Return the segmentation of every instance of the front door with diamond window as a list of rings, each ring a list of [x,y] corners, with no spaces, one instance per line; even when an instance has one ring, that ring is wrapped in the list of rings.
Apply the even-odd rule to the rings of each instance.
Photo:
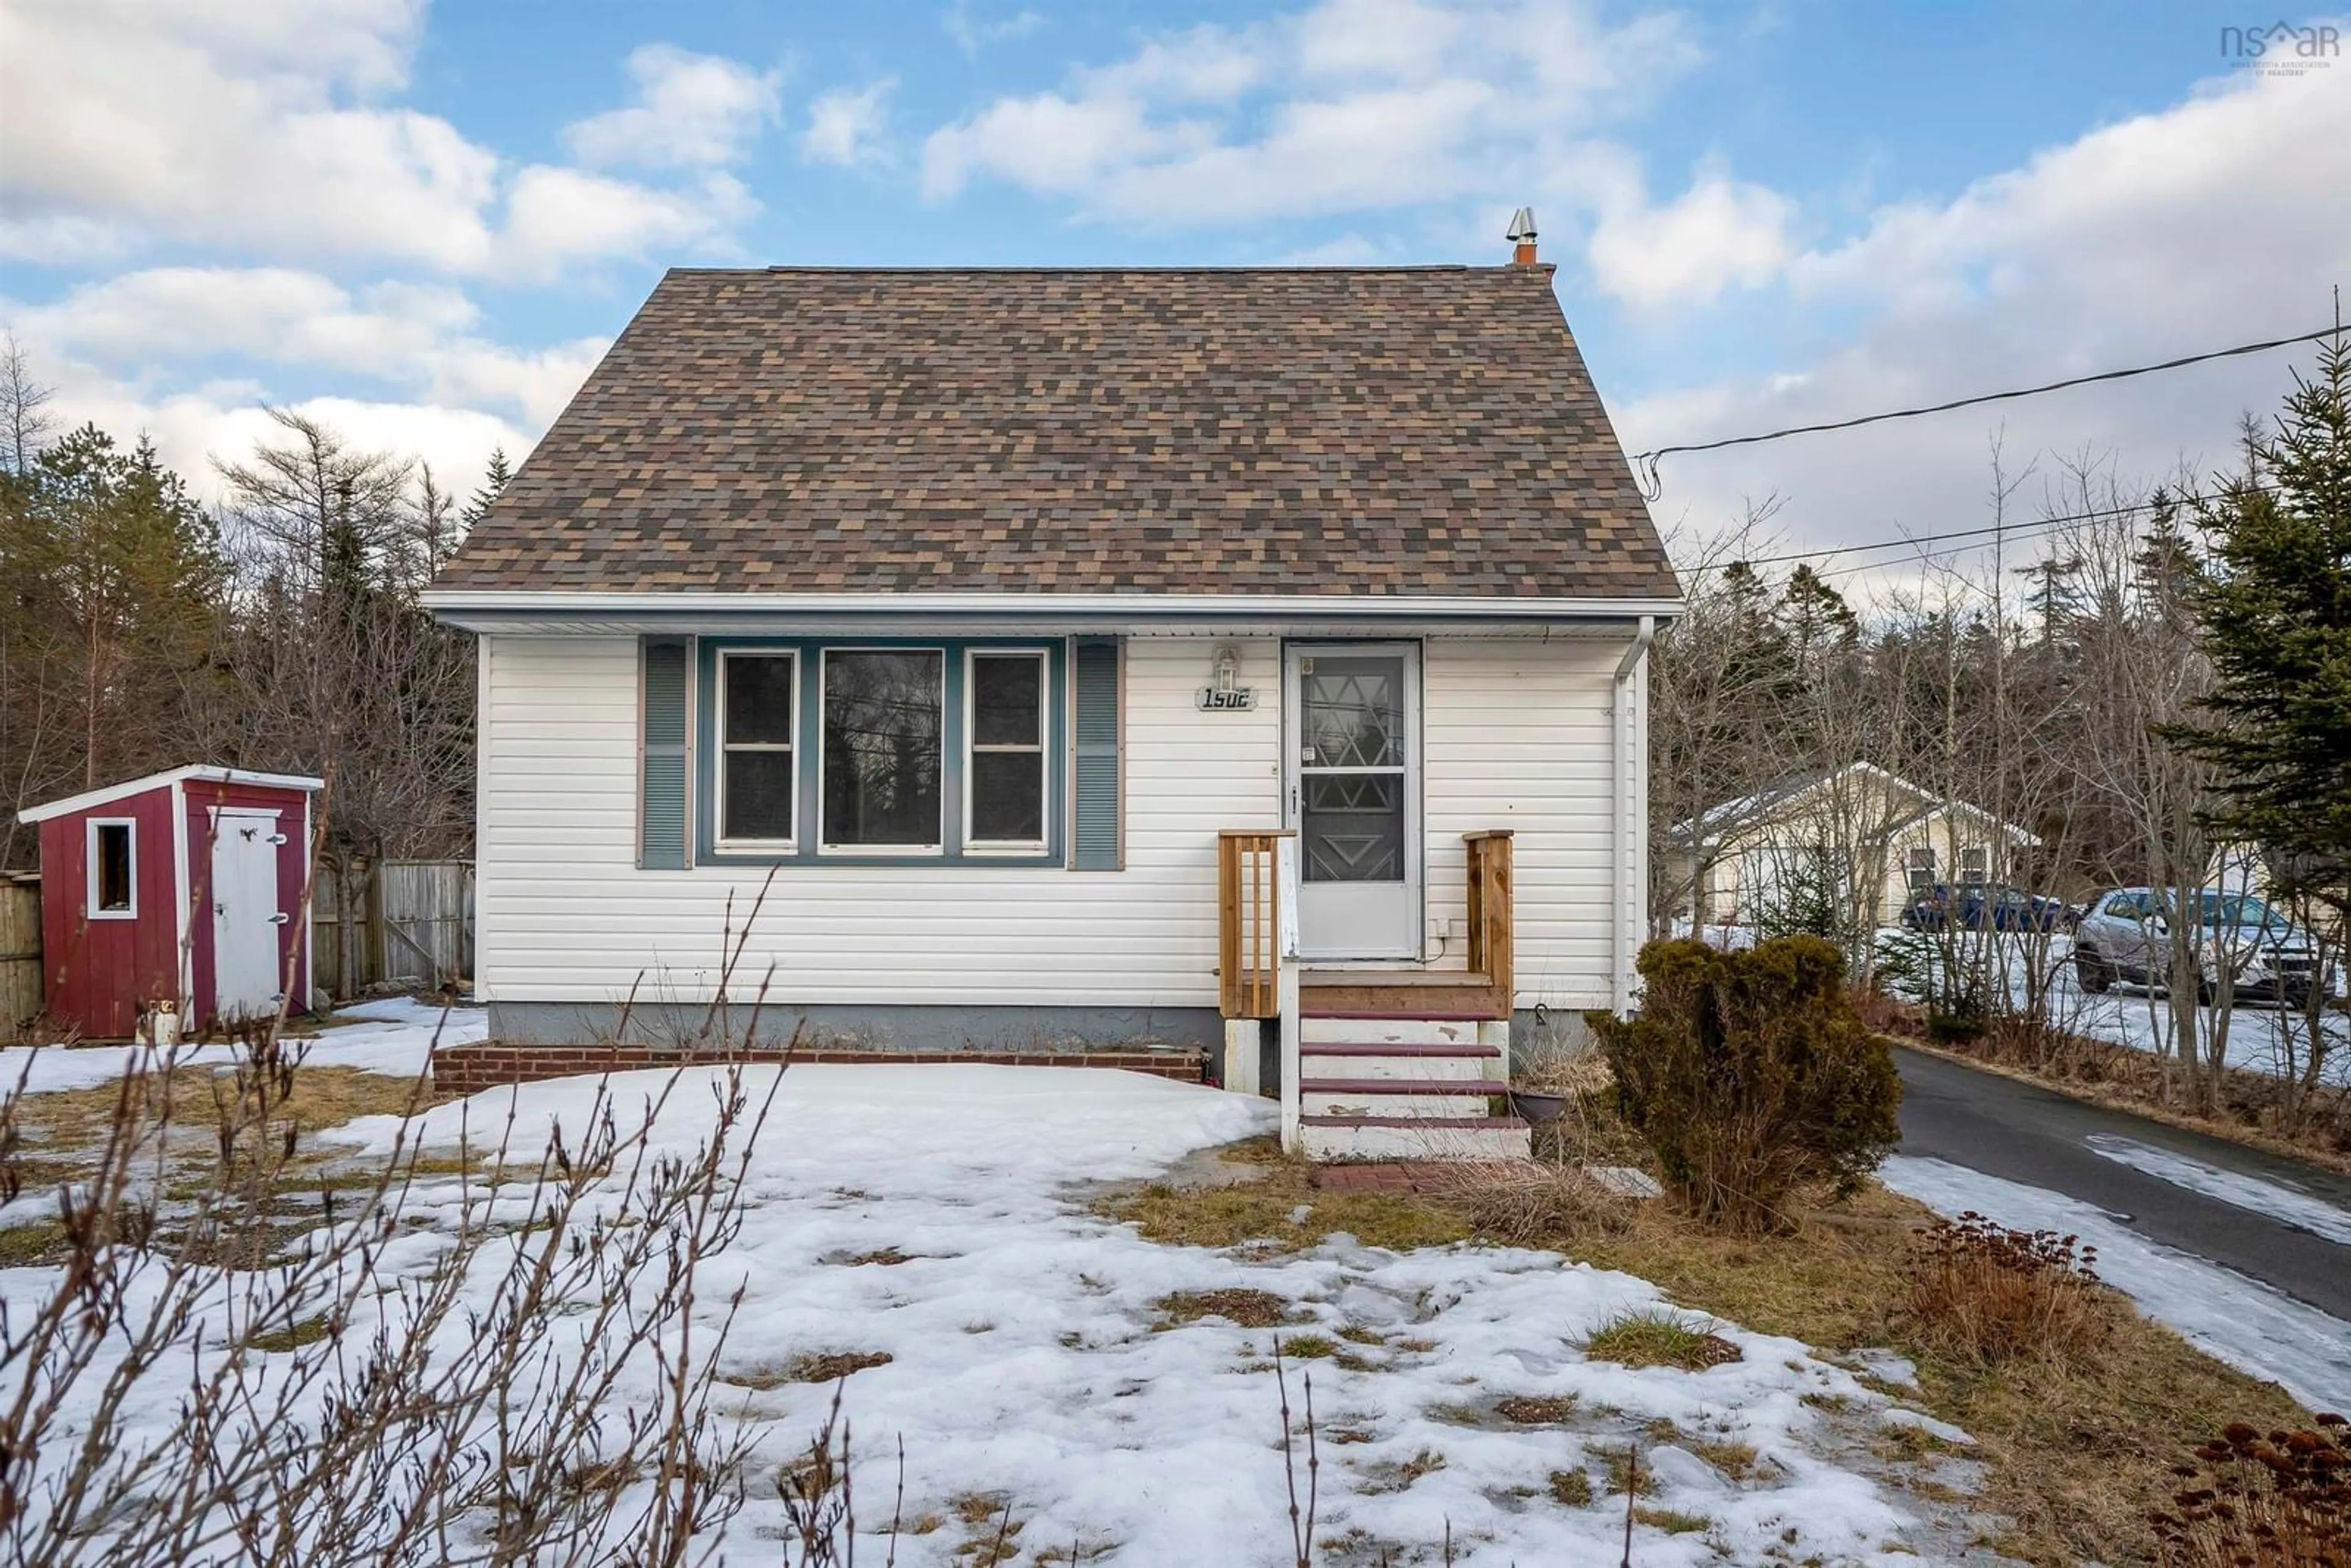
[[[1302,956],[1325,960],[1420,958],[1421,873],[1416,647],[1412,644],[1291,644],[1287,651],[1284,695],[1286,824],[1300,833],[1300,933]]]

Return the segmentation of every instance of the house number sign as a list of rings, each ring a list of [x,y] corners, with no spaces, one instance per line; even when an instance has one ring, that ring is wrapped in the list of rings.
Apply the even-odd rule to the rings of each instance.
[[[1255,691],[1252,687],[1210,685],[1196,689],[1196,706],[1202,711],[1239,711],[1252,709],[1255,706]]]

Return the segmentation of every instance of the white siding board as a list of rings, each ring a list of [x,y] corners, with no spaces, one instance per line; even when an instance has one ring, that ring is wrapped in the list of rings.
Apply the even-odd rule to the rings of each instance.
[[[788,865],[778,871],[734,988],[747,996],[774,965],[768,1003],[1214,1006],[1216,832],[1279,821],[1280,643],[1243,639],[1240,680],[1261,694],[1258,708],[1202,714],[1192,693],[1209,679],[1214,643],[1194,637],[1130,637],[1123,713],[1125,871],[1103,873],[1022,867]],[[478,965],[483,994],[506,1001],[615,1001],[643,974],[643,997],[706,997],[731,892],[738,925],[768,877],[764,867],[705,867],[681,872],[636,868],[637,644],[627,636],[497,634],[485,638]],[[1609,695],[1616,643],[1429,638],[1424,656],[1424,760],[1428,917],[1455,923],[1442,957],[1432,928],[1426,951],[1444,967],[1458,967],[1466,946],[1463,831],[1509,826],[1517,836],[1520,1005],[1604,1005],[1610,946]]]

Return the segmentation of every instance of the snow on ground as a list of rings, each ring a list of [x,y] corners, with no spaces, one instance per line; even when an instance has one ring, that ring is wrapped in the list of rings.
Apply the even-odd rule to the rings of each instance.
[[[2096,1270],[2105,1281],[2130,1296],[2148,1316],[2167,1324],[2209,1354],[2257,1377],[2273,1380],[2314,1411],[2351,1411],[2351,1325],[2234,1270],[2147,1240],[2101,1208],[2045,1189],[2022,1185],[1936,1159],[1898,1156],[1885,1161],[1878,1174],[1886,1185],[1950,1216],[1972,1209],[2011,1228],[2072,1234],[2097,1249]]]
[[[306,1065],[343,1067],[397,1076],[416,1076],[425,1072],[437,1033],[439,1043],[452,1045],[479,1041],[486,1033],[486,1011],[479,1008],[447,1008],[412,997],[396,997],[341,1009],[315,1037],[294,1038]],[[15,1086],[23,1074],[27,1093],[89,1088],[110,1082],[149,1056],[149,1048],[134,1045],[72,1047],[0,1047],[0,1093]],[[225,1066],[236,1059],[237,1046],[190,1043],[174,1048],[169,1058],[172,1067]]]
[[[1359,1364],[1293,1363],[1292,1406],[1311,1369],[1321,1446],[1321,1539],[1389,1542],[1428,1552],[1449,1528],[1463,1565],[1610,1561],[1621,1551],[1623,1501],[1604,1495],[1599,1453],[1665,1418],[1693,1433],[1752,1444],[1770,1462],[1742,1487],[1680,1448],[1644,1443],[1658,1506],[1712,1520],[1711,1529],[1674,1535],[1643,1525],[1634,1553],[1644,1568],[1731,1562],[1911,1563],[1927,1530],[1915,1500],[1830,1458],[1836,1401],[1881,1415],[1888,1401],[1794,1342],[1715,1324],[1744,1359],[1697,1374],[1591,1362],[1576,1347],[1611,1312],[1663,1305],[1653,1285],[1543,1252],[1467,1246],[1395,1253],[1337,1237],[1305,1253],[1224,1252],[1155,1244],[1077,1204],[1071,1183],[1151,1176],[1189,1152],[1270,1129],[1270,1103],[1131,1074],[1071,1068],[810,1066],[790,1069],[752,1152],[740,1239],[709,1267],[696,1309],[715,1321],[738,1281],[747,1292],[723,1373],[756,1381],[805,1354],[882,1351],[894,1359],[848,1379],[844,1405],[858,1438],[857,1490],[872,1530],[896,1488],[896,1445],[904,1438],[906,1518],[946,1513],[975,1492],[1010,1499],[1026,1552],[1080,1541],[1112,1563],[1274,1564],[1290,1560],[1270,1333],[1215,1319],[1171,1326],[1154,1305],[1171,1292],[1242,1288],[1272,1291],[1293,1304],[1292,1334],[1321,1333]],[[430,1148],[577,1128],[595,1106],[595,1082],[580,1078],[489,1091],[404,1124]],[[804,1448],[833,1392],[829,1385],[787,1384],[722,1399],[761,1434],[755,1478]],[[690,1149],[714,1125],[718,1068],[684,1072],[648,1134],[656,1148]],[[783,1517],[770,1488],[758,1484],[724,1543],[730,1557],[766,1561]],[[1564,1427],[1513,1426],[1492,1408],[1509,1396],[1573,1396],[1577,1413]],[[622,1126],[635,1127],[670,1074],[643,1071],[610,1080]],[[960,1539],[954,1526],[900,1542],[897,1562],[946,1568]],[[350,1124],[339,1141],[360,1155],[387,1151],[404,1124],[380,1116]],[[1599,1500],[1584,1508],[1553,1500],[1551,1474],[1585,1469]],[[446,1216],[465,1200],[454,1179],[416,1188],[414,1212]],[[170,1428],[173,1388],[156,1388],[146,1437]],[[39,1288],[22,1270],[0,1275],[0,1295]],[[745,1070],[756,1100],[775,1070]],[[911,1261],[852,1263],[885,1248]],[[460,1323],[439,1354],[465,1354]]]
[[[2092,1134],[2085,1141],[2094,1153],[2188,1189],[2270,1218],[2340,1244],[2351,1247],[2351,1211],[2294,1186],[2229,1170],[2115,1134]]]

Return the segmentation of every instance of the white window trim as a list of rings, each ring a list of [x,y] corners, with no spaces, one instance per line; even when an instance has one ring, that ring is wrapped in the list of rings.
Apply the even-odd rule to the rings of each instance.
[[[828,695],[829,661],[834,653],[920,653],[937,656],[941,723],[939,764],[945,774],[945,716],[946,649],[941,643],[828,646],[819,650],[815,692],[818,745],[817,810],[818,821],[817,854],[821,858],[942,859],[945,855],[945,821],[948,798],[943,786],[939,792],[939,815],[932,842],[921,845],[884,845],[837,844],[831,841],[824,818],[827,796],[825,765],[827,757],[825,705]]]
[[[138,822],[136,818],[110,817],[86,819],[85,858],[86,862],[85,912],[90,920],[127,921],[138,919],[139,864]],[[126,829],[129,903],[126,908],[109,910],[99,908],[99,829],[116,825]]]
[[[1050,759],[1053,751],[1050,651],[1041,648],[992,647],[965,649],[962,779],[963,852],[971,856],[1011,855],[1033,856],[1049,850],[1051,799]],[[977,839],[974,834],[975,758],[981,754],[1026,754],[1033,751],[1037,758],[1040,835],[1028,840]],[[982,746],[977,740],[976,664],[982,658],[1029,658],[1038,665],[1038,732],[1034,744]]]
[[[796,852],[801,818],[802,721],[802,668],[799,650],[789,648],[768,649],[744,648],[719,650],[716,669],[714,801],[716,808],[714,847],[719,851],[744,851],[771,853]],[[792,757],[790,796],[794,833],[782,839],[762,839],[724,836],[726,823],[727,752],[734,751],[789,751]],[[726,662],[736,658],[782,659],[791,665],[788,689],[791,695],[791,741],[730,744],[727,739]]]

